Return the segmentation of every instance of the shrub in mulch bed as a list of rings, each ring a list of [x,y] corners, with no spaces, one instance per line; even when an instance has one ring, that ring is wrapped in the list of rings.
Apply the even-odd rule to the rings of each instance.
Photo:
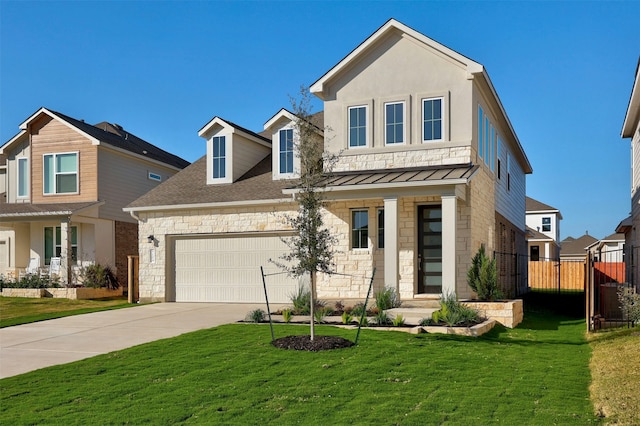
[[[283,349],[311,351],[315,352],[323,350],[339,349],[354,346],[352,341],[336,336],[314,336],[314,341],[311,340],[309,335],[294,335],[276,339],[272,341],[273,346]]]

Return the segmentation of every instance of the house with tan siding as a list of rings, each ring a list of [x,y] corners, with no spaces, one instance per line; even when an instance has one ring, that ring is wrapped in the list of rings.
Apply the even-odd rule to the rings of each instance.
[[[455,292],[462,299],[475,297],[465,278],[472,257],[483,244],[487,251],[527,255],[525,216],[526,175],[533,171],[485,67],[395,20],[391,19],[311,85],[309,91],[323,101],[323,112],[314,116],[325,151],[339,156],[326,182],[324,222],[336,239],[335,274],[318,276],[317,296],[326,299],[365,299],[374,268],[374,288],[394,287],[404,301],[438,300],[443,294]],[[296,116],[283,108],[254,132],[216,116],[199,131],[206,145],[205,156],[124,209],[139,219],[140,269],[140,301],[260,302],[264,300],[260,267],[267,273],[267,287],[271,302],[286,302],[301,282],[279,273],[270,261],[287,252],[286,238],[292,234],[285,217],[296,213],[296,178],[300,175],[296,147]],[[504,263],[499,266],[501,285],[510,296],[519,284],[511,272],[515,265]]]
[[[127,255],[138,255],[137,221],[122,210],[124,206],[155,187],[188,165],[188,162],[141,139],[117,125],[105,122],[92,125],[46,108],[41,108],[19,125],[20,132],[0,147],[0,156],[4,161],[0,192],[0,275],[17,276],[33,258],[40,268],[46,268],[54,257],[61,257],[61,278],[64,283],[74,282],[73,273],[80,266],[96,262],[114,268],[121,283],[126,283]]]

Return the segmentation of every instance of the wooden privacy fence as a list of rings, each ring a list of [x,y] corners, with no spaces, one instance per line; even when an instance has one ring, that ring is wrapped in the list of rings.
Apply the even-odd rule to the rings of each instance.
[[[585,279],[585,261],[528,261],[528,272],[529,288],[539,290],[578,291],[584,291]]]

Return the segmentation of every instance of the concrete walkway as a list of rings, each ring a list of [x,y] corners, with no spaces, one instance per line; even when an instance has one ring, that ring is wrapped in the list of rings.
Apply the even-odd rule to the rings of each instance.
[[[160,303],[66,317],[0,329],[0,378],[13,376],[49,366],[67,363],[157,340],[176,336],[185,333],[242,320],[249,311],[258,308],[265,309],[265,305],[208,303]],[[280,306],[271,306],[272,311]]]

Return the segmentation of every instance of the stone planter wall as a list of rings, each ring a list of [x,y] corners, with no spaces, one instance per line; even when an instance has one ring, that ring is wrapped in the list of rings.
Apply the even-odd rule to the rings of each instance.
[[[0,295],[4,297],[50,298],[62,298],[78,300],[96,299],[101,298],[123,296],[123,289],[122,287],[116,290],[112,290],[101,288],[57,288],[35,289],[6,288],[1,291]]]
[[[523,319],[523,301],[520,299],[496,302],[474,301],[463,301],[464,304],[478,310],[481,315],[494,320],[509,328],[515,328]]]

